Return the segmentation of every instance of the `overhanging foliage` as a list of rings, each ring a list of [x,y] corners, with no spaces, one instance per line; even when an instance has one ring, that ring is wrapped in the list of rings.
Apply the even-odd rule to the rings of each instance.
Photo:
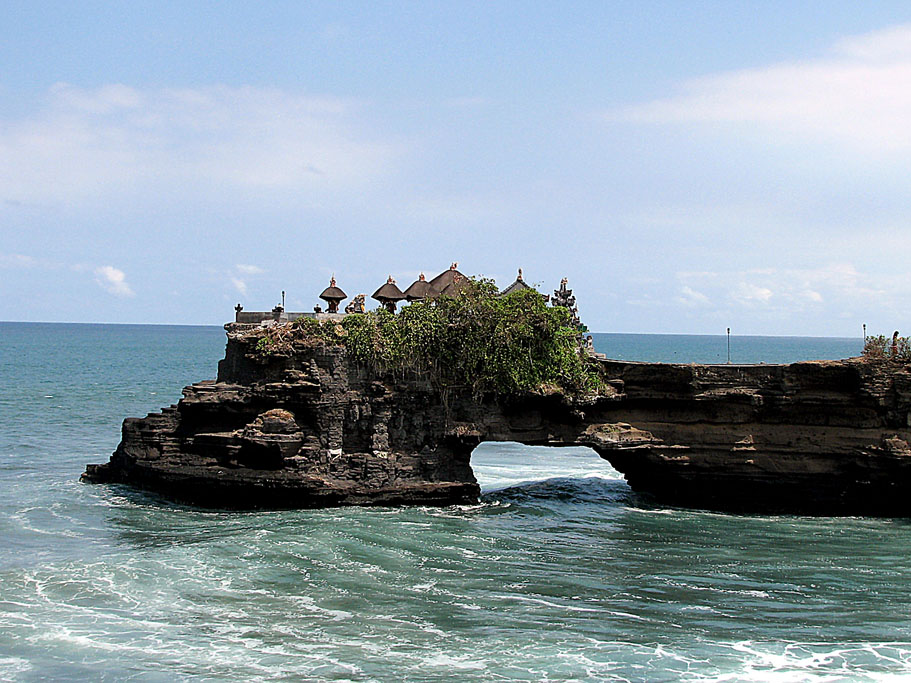
[[[911,340],[907,337],[899,337],[895,340],[894,349],[892,338],[881,335],[869,336],[865,339],[865,343],[863,351],[863,357],[872,360],[888,359],[907,362],[911,360]]]
[[[554,387],[575,393],[599,390],[602,386],[597,364],[580,350],[577,330],[570,326],[570,316],[565,308],[548,306],[543,296],[533,290],[526,290],[499,297],[494,282],[487,280],[473,280],[457,296],[410,304],[395,315],[382,311],[349,315],[339,322],[320,322],[311,318],[301,318],[291,325],[292,333],[287,340],[278,338],[277,330],[265,330],[255,346],[261,354],[283,352],[285,344],[343,344],[356,361],[376,371],[425,373],[440,387],[467,386],[476,394],[488,393],[505,394]]]

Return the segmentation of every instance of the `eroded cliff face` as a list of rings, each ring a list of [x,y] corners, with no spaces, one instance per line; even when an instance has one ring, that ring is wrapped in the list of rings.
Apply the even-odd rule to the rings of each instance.
[[[607,444],[595,449],[625,475],[633,489],[653,493],[659,500],[691,506],[738,511],[773,511],[797,513],[911,515],[911,430],[911,374],[906,366],[889,362],[871,363],[855,359],[843,361],[819,361],[788,365],[728,366],[605,364],[622,389],[622,399],[600,406],[593,420],[609,426],[622,420],[644,433],[613,447]]]
[[[602,362],[609,389],[599,396],[582,399],[557,392],[503,397],[473,397],[467,388],[440,389],[421,376],[392,377],[368,372],[349,360],[343,347],[296,348],[288,355],[263,358],[229,325],[228,345],[215,382],[201,382],[185,388],[183,400],[157,414],[124,420],[122,441],[108,464],[88,466],[84,479],[96,482],[120,482],[154,490],[176,499],[207,506],[235,508],[467,503],[476,501],[480,492],[469,463],[472,450],[483,441],[516,441],[528,444],[589,446],[624,474],[632,487],[669,503],[728,510],[898,515],[911,515],[911,373],[904,365],[890,362],[826,361],[779,366],[711,366]]]

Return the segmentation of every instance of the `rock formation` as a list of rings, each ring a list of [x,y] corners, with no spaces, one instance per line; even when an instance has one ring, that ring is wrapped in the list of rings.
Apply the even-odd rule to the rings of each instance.
[[[344,346],[297,347],[290,353],[263,357],[240,334],[243,325],[228,325],[228,345],[216,380],[186,386],[183,400],[161,412],[124,420],[122,441],[108,463],[88,466],[83,479],[94,482],[120,482],[157,491],[174,499],[207,506],[233,508],[472,503],[480,493],[470,466],[471,452],[482,441],[516,441],[527,444],[589,446],[625,475],[632,488],[665,503],[737,511],[892,515],[911,516],[911,371],[905,364],[888,361],[816,361],[789,365],[709,366],[601,361],[609,389],[597,397],[579,398],[556,391],[507,396],[475,396],[466,388],[441,389],[420,375],[392,376],[367,370],[348,359]]]

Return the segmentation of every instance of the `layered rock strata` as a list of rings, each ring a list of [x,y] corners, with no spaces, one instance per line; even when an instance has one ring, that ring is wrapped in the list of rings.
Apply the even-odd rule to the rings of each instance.
[[[911,371],[902,363],[851,360],[807,362],[789,365],[707,366],[601,361],[609,390],[585,400],[558,392],[476,397],[466,388],[440,388],[421,375],[393,376],[369,371],[350,361],[343,346],[295,347],[291,353],[263,358],[248,344],[238,325],[228,325],[228,345],[216,380],[186,386],[180,403],[145,417],[124,420],[122,441],[108,463],[88,466],[83,479],[94,482],[119,482],[153,490],[178,500],[219,508],[270,508],[413,504],[436,505],[476,502],[480,492],[470,466],[471,452],[482,441],[511,441],[539,445],[588,445],[624,474],[633,489],[670,504],[752,512],[911,515]]]

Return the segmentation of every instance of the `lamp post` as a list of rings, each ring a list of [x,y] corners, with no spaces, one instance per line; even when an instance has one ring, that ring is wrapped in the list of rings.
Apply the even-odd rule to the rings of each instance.
[[[863,327],[863,333],[864,343],[866,343],[867,337],[866,329],[866,325],[864,322]]]
[[[727,329],[727,363],[729,364],[731,363],[730,340],[730,336],[731,330],[729,326]]]

